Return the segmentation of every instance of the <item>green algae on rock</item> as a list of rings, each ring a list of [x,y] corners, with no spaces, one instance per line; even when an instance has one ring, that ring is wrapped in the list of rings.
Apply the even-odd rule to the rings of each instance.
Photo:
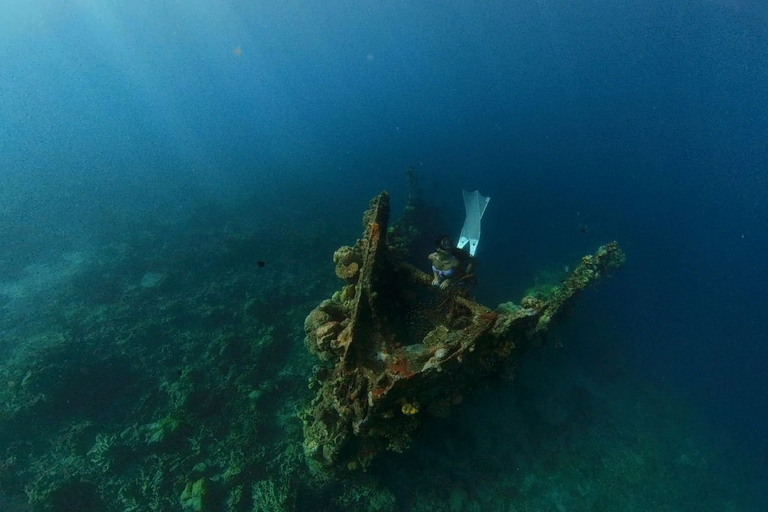
[[[183,509],[190,512],[201,512],[204,510],[204,506],[207,494],[207,487],[205,478],[201,478],[193,482],[187,483],[179,499]]]

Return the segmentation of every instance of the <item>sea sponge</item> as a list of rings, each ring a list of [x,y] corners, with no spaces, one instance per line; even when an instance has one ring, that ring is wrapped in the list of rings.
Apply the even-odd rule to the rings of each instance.
[[[543,300],[531,295],[527,295],[521,300],[520,305],[524,308],[528,308],[536,310],[540,310],[544,308],[546,304]]]
[[[345,302],[354,298],[356,293],[356,289],[355,286],[350,284],[350,285],[345,286],[342,290],[340,294],[340,301]]]
[[[348,264],[337,263],[336,268],[336,275],[340,278],[347,280],[354,278],[358,274],[359,266],[357,262],[352,262]]]
[[[315,332],[318,347],[323,350],[327,349],[330,342],[337,337],[338,334],[341,330],[340,322],[330,321],[317,328]]]
[[[361,256],[357,253],[353,247],[346,246],[342,246],[334,253],[333,260],[336,265],[336,273],[338,277],[347,280],[353,279],[358,274],[362,260]]]
[[[338,264],[347,265],[355,260],[359,259],[356,254],[353,247],[348,246],[343,246],[334,252],[333,259],[334,263]]]
[[[323,311],[317,308],[312,310],[306,318],[304,323],[305,333],[310,334],[308,333],[314,332],[317,328],[331,320],[330,315]]]

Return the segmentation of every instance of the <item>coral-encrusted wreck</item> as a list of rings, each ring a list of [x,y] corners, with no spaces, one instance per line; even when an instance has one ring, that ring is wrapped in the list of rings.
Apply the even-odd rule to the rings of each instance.
[[[441,417],[460,401],[464,392],[485,377],[513,365],[523,351],[540,343],[554,317],[581,290],[624,262],[624,256],[616,242],[601,247],[595,255],[586,256],[572,274],[545,299],[528,296],[518,305],[507,304],[495,311],[473,301],[457,290],[447,292],[431,286],[431,276],[397,258],[388,247],[389,196],[386,192],[372,200],[364,219],[364,236],[352,247],[341,247],[334,255],[337,275],[346,281],[346,285],[310,313],[305,322],[306,342],[309,349],[332,366],[318,367],[312,382],[319,393],[303,414],[306,456],[311,466],[323,472],[332,472],[337,468],[366,468],[381,450],[403,451],[426,415]]]

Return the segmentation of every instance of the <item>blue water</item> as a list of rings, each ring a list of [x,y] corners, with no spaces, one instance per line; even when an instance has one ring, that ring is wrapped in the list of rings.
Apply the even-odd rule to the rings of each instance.
[[[415,167],[427,198],[442,207],[447,231],[459,231],[462,219],[461,189],[478,190],[492,198],[483,221],[479,298],[490,305],[520,297],[538,269],[574,268],[580,256],[613,239],[627,252],[627,266],[579,303],[575,335],[595,356],[602,348],[588,342],[598,332],[622,358],[640,383],[672,390],[702,417],[698,432],[733,466],[758,475],[768,467],[768,382],[765,375],[768,292],[768,178],[768,7],[752,0],[600,2],[410,2],[222,2],[4,1],[0,7],[0,211],[4,240],[3,271],[12,277],[25,264],[56,250],[70,250],[97,244],[120,222],[155,211],[180,212],[205,199],[230,203],[254,192],[267,203],[297,205],[290,198],[309,193],[336,227],[346,226],[328,245],[351,243],[367,200],[382,189],[391,190],[396,207],[403,206],[405,167]],[[768,488],[749,485],[749,504],[766,499]]]

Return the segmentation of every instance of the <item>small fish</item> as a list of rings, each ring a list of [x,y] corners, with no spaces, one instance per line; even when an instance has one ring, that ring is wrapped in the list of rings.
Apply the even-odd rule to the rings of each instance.
[[[579,229],[582,234],[584,234],[588,233],[588,226],[585,224],[580,224]]]
[[[267,262],[261,260],[257,261],[258,268],[264,268]]]
[[[570,271],[570,267],[568,265],[564,265],[563,270],[565,273],[569,273]]]

